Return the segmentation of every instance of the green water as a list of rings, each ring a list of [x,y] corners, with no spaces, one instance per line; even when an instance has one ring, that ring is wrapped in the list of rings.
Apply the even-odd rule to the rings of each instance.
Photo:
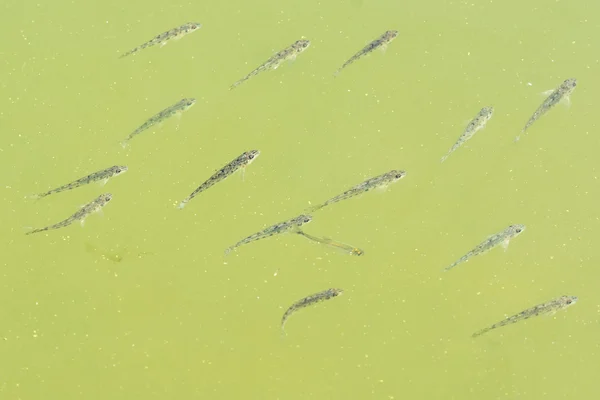
[[[598,4],[590,1],[455,1],[213,2],[104,1],[40,2],[11,0],[1,4],[0,90],[2,259],[0,277],[0,399],[555,399],[596,398],[600,301],[597,244],[599,239],[597,101],[600,86]],[[359,246],[366,255],[354,258],[292,234],[245,245],[225,260],[223,250],[249,234],[292,217],[366,179],[393,169],[405,169],[408,176],[387,189],[335,204],[316,213],[305,232]],[[470,334],[509,315],[564,294],[577,295],[580,301],[568,310],[495,330],[473,341]],[[174,206],[229,160],[252,148],[262,152],[243,177],[238,174],[204,192],[181,211]],[[528,227],[504,252],[498,248],[444,274],[441,270],[488,236],[515,222]],[[559,105],[535,123],[517,145],[512,141],[544,98],[541,93],[572,77],[579,79],[570,107]],[[103,187],[93,184],[36,201],[24,198],[117,163],[130,169]],[[115,196],[103,213],[63,229],[25,237],[25,226],[41,227],[60,221],[106,190]],[[231,92],[227,88],[269,57],[304,36],[313,44],[294,61],[254,77]],[[137,136],[126,151],[118,143],[145,120],[185,96],[198,101],[178,122],[175,118]],[[202,29],[162,48],[152,47],[124,60],[117,56],[158,34],[189,21],[202,22]],[[288,306],[305,296],[332,287],[344,288],[344,295],[295,314],[286,324],[287,337],[280,338],[279,321]],[[441,165],[440,159],[461,134],[467,121],[487,104],[496,107],[489,125]],[[334,79],[332,73],[355,52],[390,28],[401,32],[386,50],[357,61]]]

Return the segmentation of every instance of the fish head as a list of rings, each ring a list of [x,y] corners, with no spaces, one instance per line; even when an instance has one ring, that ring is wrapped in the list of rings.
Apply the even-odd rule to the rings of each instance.
[[[304,214],[299,216],[296,219],[296,224],[299,226],[301,226],[308,223],[312,221],[312,216],[307,214],[305,216]]]
[[[525,225],[520,224],[517,224],[509,226],[509,232],[511,237],[515,237],[520,234],[526,229]]]
[[[251,150],[246,153],[247,163],[248,164],[249,164],[255,160],[260,154],[260,151],[258,150]]]
[[[99,196],[99,201],[103,204],[105,204],[111,201],[112,199],[112,194],[110,193],[106,193]]]
[[[123,173],[127,172],[128,168],[127,166],[123,166],[115,165],[117,166],[113,166],[112,169],[113,176],[117,176]]]
[[[406,171],[400,170],[393,170],[389,172],[385,176],[384,180],[391,183],[396,182],[401,179],[406,175]]]
[[[194,98],[185,98],[181,100],[181,102],[183,105],[183,109],[184,111],[190,108],[196,103],[196,99]]]
[[[332,297],[336,297],[343,294],[343,289],[336,288],[332,288],[328,290],[329,292]]]
[[[307,49],[310,45],[310,41],[305,39],[303,39],[296,41],[293,45],[295,52],[299,54],[300,53]]]
[[[577,85],[577,80],[574,78],[569,78],[562,83],[560,88],[562,92],[566,95],[570,94],[574,90]]]
[[[190,22],[187,24],[188,32],[192,32],[200,28],[201,28],[202,25],[200,23],[194,22]]]
[[[364,251],[358,248],[353,248],[350,255],[361,256],[364,254]]]
[[[385,37],[388,42],[394,39],[398,36],[399,32],[396,30],[388,30],[384,35]]]
[[[559,298],[559,300],[560,304],[564,307],[566,307],[570,306],[574,304],[578,301],[578,297],[576,296],[572,296],[564,295]]]
[[[490,119],[491,118],[494,111],[494,109],[492,106],[488,106],[481,109],[481,115],[485,117],[486,119]]]

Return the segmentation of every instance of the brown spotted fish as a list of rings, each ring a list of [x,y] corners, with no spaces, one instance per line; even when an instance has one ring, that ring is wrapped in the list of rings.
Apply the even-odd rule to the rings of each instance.
[[[183,209],[187,203],[197,195],[211,187],[215,184],[225,179],[240,169],[244,170],[246,167],[260,155],[260,151],[256,150],[252,150],[243,153],[232,161],[219,170],[190,194],[188,197],[181,202],[178,208]]]
[[[277,69],[285,60],[294,60],[301,53],[309,47],[311,41],[302,39],[295,42],[290,46],[278,52],[243,78],[234,83],[230,88],[230,90],[235,88],[247,80],[263,71]]]
[[[96,181],[100,181],[104,184],[111,178],[119,175],[126,172],[129,169],[125,166],[112,166],[112,167],[99,171],[93,173],[69,183],[46,192],[31,196],[31,197],[36,198],[42,198],[52,194],[57,193],[68,190],[74,189],[79,187]]]
[[[484,128],[487,123],[491,118],[494,110],[493,107],[483,107],[473,120],[471,120],[465,129],[463,133],[456,142],[450,149],[446,155],[442,157],[441,162],[444,162],[447,158],[447,157],[475,135],[476,132]]]
[[[559,87],[554,90],[548,91],[549,95],[542,104],[541,104],[528,121],[523,129],[522,128],[521,134],[516,137],[515,142],[519,140],[521,135],[525,133],[528,128],[537,120],[562,100],[568,104],[570,103],[570,96],[576,87],[577,85],[577,79],[571,78],[564,81]]]
[[[79,220],[82,226],[83,226],[86,217],[93,213],[98,212],[112,199],[112,194],[106,193],[101,195],[95,199],[91,202],[83,206],[74,214],[65,220],[60,222],[53,225],[42,228],[35,229],[25,234],[28,235],[36,233],[65,227]]]
[[[167,31],[162,33],[158,35],[152,39],[129,51],[121,55],[119,58],[123,58],[130,55],[137,53],[139,51],[152,46],[159,45],[162,47],[167,44],[169,40],[177,40],[188,34],[194,32],[201,27],[201,23],[189,22],[178,27]]]
[[[540,304],[509,317],[495,324],[474,333],[472,336],[475,337],[479,336],[493,329],[508,325],[540,315],[552,315],[558,311],[566,308],[576,303],[578,299],[576,296],[568,296],[564,295],[546,303]]]
[[[343,293],[342,289],[331,288],[324,291],[310,295],[296,302],[289,307],[284,314],[281,321],[281,330],[283,335],[285,333],[284,329],[287,319],[293,314],[297,311],[317,303],[337,297]]]
[[[378,48],[385,50],[388,44],[395,39],[398,35],[398,30],[389,30],[382,35],[378,38],[371,42],[362,49],[348,60],[335,72],[334,76],[336,76],[346,67],[353,63],[359,59],[372,52]]]

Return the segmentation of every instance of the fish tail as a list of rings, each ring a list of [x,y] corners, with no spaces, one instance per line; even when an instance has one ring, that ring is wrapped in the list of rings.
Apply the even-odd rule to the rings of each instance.
[[[40,232],[48,230],[48,228],[44,228],[36,229],[32,227],[24,227],[25,230],[29,230],[25,233],[25,235],[29,235]]]
[[[188,201],[189,200],[184,200],[178,205],[178,209],[183,209],[187,203]]]
[[[448,157],[448,155],[444,155],[441,159],[441,161],[439,162],[443,163]]]
[[[126,139],[120,143],[123,149],[127,148],[129,145],[129,139]]]
[[[34,200],[36,201],[46,196],[51,193],[44,193],[40,194],[32,194],[25,197],[28,199]]]
[[[228,247],[230,248],[225,249],[224,254],[224,256],[228,256],[233,250],[233,247]]]
[[[488,327],[480,330],[472,334],[472,337],[475,338],[482,335],[492,329]]]

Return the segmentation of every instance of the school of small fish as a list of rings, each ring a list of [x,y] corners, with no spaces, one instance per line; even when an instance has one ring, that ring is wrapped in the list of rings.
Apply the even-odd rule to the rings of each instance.
[[[346,244],[325,236],[315,236],[304,231],[305,226],[313,220],[312,213],[325,207],[363,194],[376,189],[382,190],[406,176],[407,171],[395,169],[366,180],[325,201],[309,207],[297,216],[267,227],[240,240],[226,249],[224,255],[228,255],[241,246],[266,238],[287,233],[294,233],[312,242],[341,252],[346,255],[363,256],[366,252],[355,246]],[[244,176],[245,169],[261,154],[259,150],[248,150],[219,169],[179,203],[178,208],[183,209],[189,202],[200,194],[239,171]],[[494,329],[544,314],[551,315],[576,303],[577,296],[563,296],[527,309],[476,332],[472,336],[477,337]],[[310,39],[301,38],[282,50],[277,52],[253,70],[230,86],[230,91],[264,71],[275,70],[286,61],[293,61],[311,45]],[[463,263],[500,245],[506,250],[510,241],[526,230],[524,224],[514,224],[490,236],[443,270],[448,271]],[[577,86],[577,80],[569,77],[555,89],[548,92],[546,100],[537,108],[515,140],[516,141],[542,116],[561,101],[568,103],[571,95]],[[143,132],[187,111],[196,103],[196,98],[184,98],[154,115],[133,131],[121,143],[123,147],[129,146],[131,140]],[[103,193],[66,219],[43,228],[31,229],[26,235],[65,228],[78,221],[83,225],[88,216],[101,211],[113,198],[112,193]],[[105,183],[110,179],[128,171],[128,166],[116,165],[90,174],[66,184],[29,197],[39,199],[53,194],[68,191],[95,182]],[[166,31],[119,56],[121,58],[136,54],[146,48],[166,45],[169,41],[179,39],[199,29],[202,25],[196,22],[190,22]],[[467,125],[458,139],[441,159],[442,162],[487,125],[494,112],[494,107],[485,105]],[[280,324],[282,334],[290,316],[302,309],[339,296],[343,293],[343,289],[331,288],[303,298],[292,304],[284,313]],[[335,72],[333,76],[338,76],[343,69],[379,49],[383,50],[400,35],[398,30],[388,30],[345,61]],[[104,256],[116,262],[122,260],[121,256]],[[92,245],[91,250],[98,251]]]

